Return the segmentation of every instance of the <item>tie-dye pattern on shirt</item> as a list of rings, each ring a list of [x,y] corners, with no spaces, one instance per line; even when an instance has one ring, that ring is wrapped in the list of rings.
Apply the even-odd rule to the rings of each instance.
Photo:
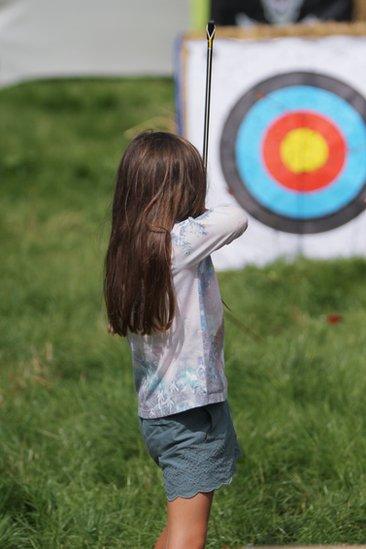
[[[191,217],[175,225],[171,233],[172,241],[172,257],[173,279],[177,300],[176,314],[171,327],[168,331],[142,336],[128,331],[127,339],[131,347],[135,386],[138,396],[138,413],[140,417],[147,418],[161,417],[211,403],[224,401],[227,397],[227,381],[224,371],[224,354],[223,350],[224,330],[223,310],[218,281],[209,252],[212,245],[207,243],[212,236],[212,228],[217,226],[216,219],[212,218],[217,210],[211,209],[195,219]],[[241,224],[238,230],[238,215],[234,226],[226,230],[231,239],[238,236],[238,232],[243,224],[243,216],[239,220]],[[206,256],[190,265],[190,258],[198,251]],[[229,206],[220,208],[220,214],[225,213],[225,219],[233,213]],[[234,206],[234,214],[237,214],[238,208]]]

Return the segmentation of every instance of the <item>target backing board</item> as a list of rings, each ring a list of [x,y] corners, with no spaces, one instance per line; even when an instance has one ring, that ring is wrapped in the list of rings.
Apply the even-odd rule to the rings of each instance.
[[[224,203],[237,203],[248,212],[249,224],[247,232],[229,246],[214,253],[212,259],[219,270],[241,267],[249,263],[264,264],[280,257],[291,258],[299,254],[314,258],[366,256],[366,37],[347,34],[312,37],[278,37],[271,39],[220,38],[219,31],[214,46],[211,104],[207,206],[213,206]],[[181,133],[202,150],[204,111],[206,41],[187,37],[180,43],[179,60],[177,71],[177,102]]]

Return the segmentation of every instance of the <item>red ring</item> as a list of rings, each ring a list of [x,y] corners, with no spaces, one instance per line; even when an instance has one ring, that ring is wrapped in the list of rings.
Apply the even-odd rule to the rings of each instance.
[[[309,111],[297,111],[286,114],[274,121],[265,134],[262,150],[263,161],[271,176],[275,178],[278,183],[287,188],[300,192],[310,192],[328,186],[338,176],[344,165],[346,157],[346,143],[340,130],[334,123],[325,117]],[[325,165],[311,172],[301,173],[291,172],[284,164],[280,155],[280,144],[288,132],[301,127],[305,127],[313,130],[321,134],[327,143],[329,151],[329,155]]]

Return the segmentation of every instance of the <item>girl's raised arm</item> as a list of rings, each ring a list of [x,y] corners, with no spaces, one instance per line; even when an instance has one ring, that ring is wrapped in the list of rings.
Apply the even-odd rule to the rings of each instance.
[[[171,233],[173,250],[172,261],[172,270],[173,274],[179,270],[193,266],[209,255],[214,251],[230,243],[244,233],[248,225],[248,220],[246,214],[242,208],[238,206],[230,204],[224,204],[219,206],[211,208],[198,217],[194,218],[190,217],[174,226]]]

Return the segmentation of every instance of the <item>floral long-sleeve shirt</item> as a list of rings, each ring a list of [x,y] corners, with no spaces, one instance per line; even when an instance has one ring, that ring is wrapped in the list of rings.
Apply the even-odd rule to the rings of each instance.
[[[247,218],[244,211],[240,207],[229,204],[224,204],[207,210],[201,215],[195,218],[189,217],[183,221],[175,224],[171,232],[172,246],[172,274],[177,304],[174,320],[168,331],[150,335],[140,335],[128,331],[127,338],[131,349],[135,386],[138,397],[138,415],[143,418],[152,418],[161,417],[211,403],[224,401],[227,397],[227,381],[224,370],[224,359],[223,344],[224,332],[223,309],[218,282],[211,258],[210,253],[230,243],[244,232],[247,226]]]

